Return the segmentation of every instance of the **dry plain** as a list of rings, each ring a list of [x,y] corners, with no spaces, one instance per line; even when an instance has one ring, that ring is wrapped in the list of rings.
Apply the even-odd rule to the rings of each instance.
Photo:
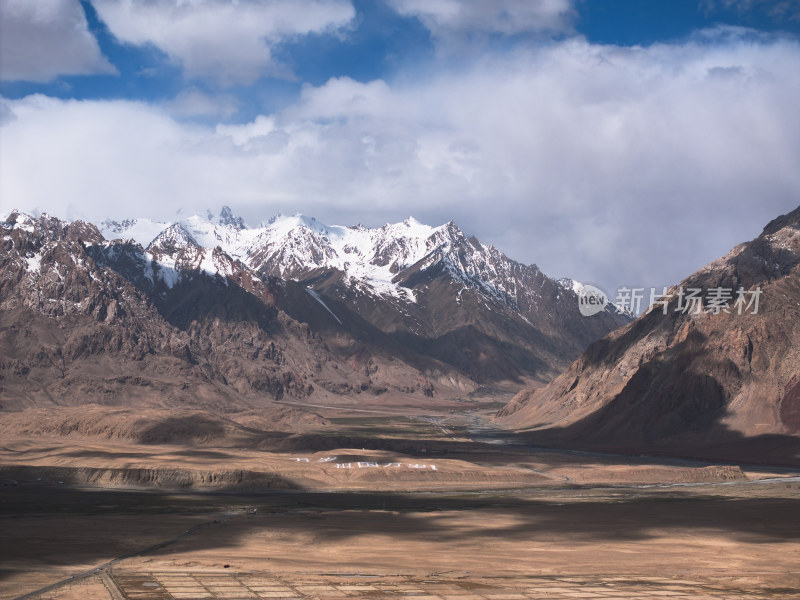
[[[325,415],[327,426],[271,449],[226,444],[145,444],[119,439],[70,435],[4,435],[0,449],[0,597],[5,598],[346,598],[396,597],[431,598],[642,598],[646,597],[773,598],[800,597],[800,478],[792,470],[640,457],[636,458],[532,448],[491,430],[484,413],[475,410],[467,419],[447,412],[398,417],[334,410]]]

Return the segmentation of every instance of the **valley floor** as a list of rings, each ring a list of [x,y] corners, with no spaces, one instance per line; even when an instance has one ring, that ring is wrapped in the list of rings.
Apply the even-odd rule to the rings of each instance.
[[[480,421],[436,415],[377,420],[373,415],[332,416],[333,427],[320,437],[301,437],[297,447],[282,449],[137,444],[130,441],[68,436],[3,438],[0,455],[0,598],[100,599],[279,598],[411,597],[423,600],[508,600],[527,598],[800,598],[800,477],[793,471],[660,459],[633,458],[532,448],[499,443]],[[365,447],[328,447],[341,440],[363,440]]]
[[[44,494],[21,485],[3,491],[1,597],[12,598],[40,591],[40,598],[186,598],[379,597],[398,596],[506,599],[536,597],[626,598],[631,597],[800,597],[800,575],[797,571],[800,542],[798,482],[779,482],[686,488],[559,488],[476,493],[424,493],[420,494],[289,492],[244,495],[51,488]],[[42,589],[61,580],[64,585]]]

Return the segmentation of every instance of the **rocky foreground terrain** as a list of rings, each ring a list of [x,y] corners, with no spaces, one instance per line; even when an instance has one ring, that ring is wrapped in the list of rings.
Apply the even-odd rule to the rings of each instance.
[[[669,290],[665,315],[663,305],[593,344],[560,376],[544,388],[523,390],[499,413],[501,423],[526,432],[539,442],[636,452],[657,452],[800,465],[800,253],[800,208],[769,223],[757,239],[740,245]],[[689,304],[679,295],[692,289],[700,289],[707,300],[709,290],[720,288],[734,290],[729,306],[703,304],[702,310],[681,310]],[[744,292],[744,303],[737,307],[738,289]],[[757,311],[751,303],[759,290]]]

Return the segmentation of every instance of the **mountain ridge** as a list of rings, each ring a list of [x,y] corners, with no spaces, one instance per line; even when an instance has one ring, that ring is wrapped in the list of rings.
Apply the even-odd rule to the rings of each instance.
[[[518,264],[495,249],[465,235],[451,222],[435,229],[411,219],[379,228],[327,226],[309,217],[276,218],[266,227],[251,229],[226,209],[217,221],[194,216],[169,225],[141,219],[104,223],[102,229],[82,221],[65,222],[46,215],[35,218],[13,210],[3,223],[0,304],[8,318],[4,328],[10,359],[0,366],[3,384],[0,399],[10,406],[76,400],[77,389],[93,402],[115,402],[132,392],[128,383],[138,380],[178,402],[221,408],[227,404],[244,410],[256,403],[283,397],[345,399],[367,394],[424,398],[433,395],[457,399],[485,385],[504,387],[551,378],[590,341],[626,320],[612,312],[591,320],[578,317],[577,297],[534,267]],[[98,373],[91,361],[103,361],[109,373]],[[146,247],[137,241],[153,235]],[[35,357],[49,355],[49,363]]]
[[[544,443],[628,452],[658,451],[705,457],[766,461],[778,464],[800,464],[800,294],[800,207],[770,222],[756,239],[739,245],[669,289],[665,304],[591,344],[575,362],[547,386],[521,391],[498,415],[500,422]],[[727,296],[727,303],[705,302],[701,308],[688,310],[687,294],[691,289]]]

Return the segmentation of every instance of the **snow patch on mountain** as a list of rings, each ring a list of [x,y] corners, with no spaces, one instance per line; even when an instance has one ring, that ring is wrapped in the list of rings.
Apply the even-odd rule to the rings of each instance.
[[[563,289],[571,291],[578,295],[580,295],[584,288],[584,284],[569,278],[563,278],[556,281]]]
[[[31,272],[41,272],[41,266],[42,254],[38,253],[31,256],[25,258],[26,265],[26,269]]]
[[[160,234],[167,228],[171,226],[171,223],[158,222],[147,219],[127,219],[122,221],[105,220],[99,227],[101,233],[106,240],[125,239],[131,239],[135,241],[145,248]]]
[[[329,307],[324,301],[318,293],[313,290],[309,288],[305,288],[309,295],[310,295],[322,305],[328,313],[330,313],[337,322],[341,325],[343,324],[339,318]]]

